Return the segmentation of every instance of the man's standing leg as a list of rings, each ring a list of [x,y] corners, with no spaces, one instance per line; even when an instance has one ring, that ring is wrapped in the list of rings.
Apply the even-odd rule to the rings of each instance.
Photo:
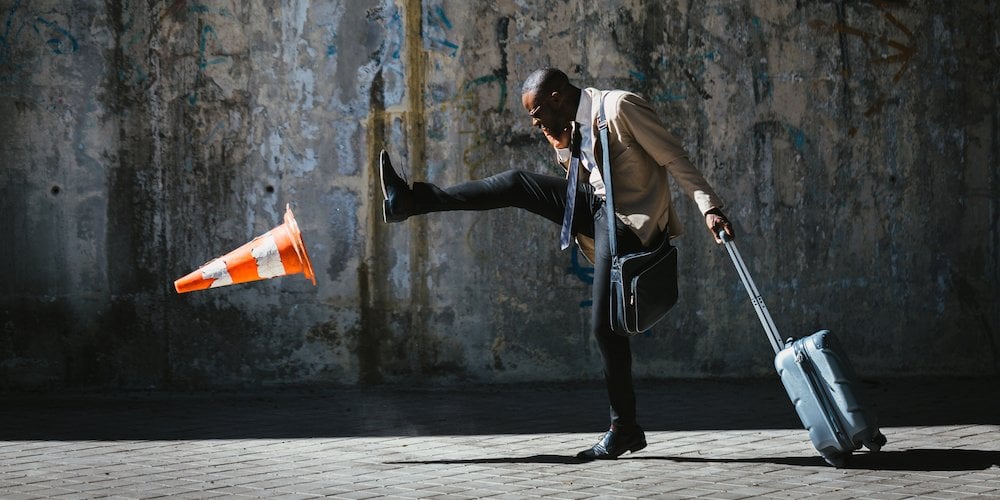
[[[584,459],[614,459],[627,451],[637,451],[646,447],[645,437],[636,420],[636,403],[631,372],[632,358],[630,347],[630,338],[616,334],[611,330],[610,313],[610,278],[611,258],[608,238],[607,223],[604,205],[600,204],[594,216],[595,266],[592,293],[593,304],[591,329],[602,353],[604,372],[610,404],[611,428],[596,445],[576,455]],[[637,236],[616,218],[616,230],[619,252],[626,253],[639,250],[642,246]]]

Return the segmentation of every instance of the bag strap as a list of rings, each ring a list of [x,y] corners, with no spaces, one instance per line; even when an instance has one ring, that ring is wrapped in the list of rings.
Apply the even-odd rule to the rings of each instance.
[[[608,126],[604,106],[604,92],[598,90],[598,99],[599,115],[598,126],[602,151],[602,176],[605,187],[606,199],[607,221],[609,237],[609,244],[610,254],[613,259],[618,255],[617,247],[616,228],[616,218],[614,206],[611,170],[609,147],[608,146]]]

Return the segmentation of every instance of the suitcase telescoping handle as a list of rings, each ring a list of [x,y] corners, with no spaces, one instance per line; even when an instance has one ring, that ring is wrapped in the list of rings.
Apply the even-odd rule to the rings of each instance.
[[[766,334],[776,354],[781,351],[783,347],[783,343],[771,316],[757,288],[748,271],[740,253],[732,239],[726,234],[724,230],[720,230],[718,234],[724,245],[737,271],[741,280],[744,285]]]

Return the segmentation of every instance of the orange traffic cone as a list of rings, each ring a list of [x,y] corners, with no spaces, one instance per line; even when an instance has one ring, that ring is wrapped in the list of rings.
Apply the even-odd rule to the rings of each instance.
[[[223,256],[207,263],[197,270],[173,282],[177,291],[181,293],[276,277],[301,273],[315,285],[315,276],[301,234],[290,207],[286,206],[284,223]]]

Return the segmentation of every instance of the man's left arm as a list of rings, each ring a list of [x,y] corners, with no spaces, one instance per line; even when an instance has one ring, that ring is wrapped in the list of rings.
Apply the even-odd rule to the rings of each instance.
[[[718,234],[718,230],[724,230],[731,239],[735,237],[732,225],[722,211],[723,203],[709,183],[690,161],[688,155],[679,140],[668,131],[649,104],[634,94],[628,94],[621,100],[617,120],[625,127],[643,149],[656,163],[665,167],[688,195],[695,201],[705,218],[705,222],[717,243],[723,243]]]

